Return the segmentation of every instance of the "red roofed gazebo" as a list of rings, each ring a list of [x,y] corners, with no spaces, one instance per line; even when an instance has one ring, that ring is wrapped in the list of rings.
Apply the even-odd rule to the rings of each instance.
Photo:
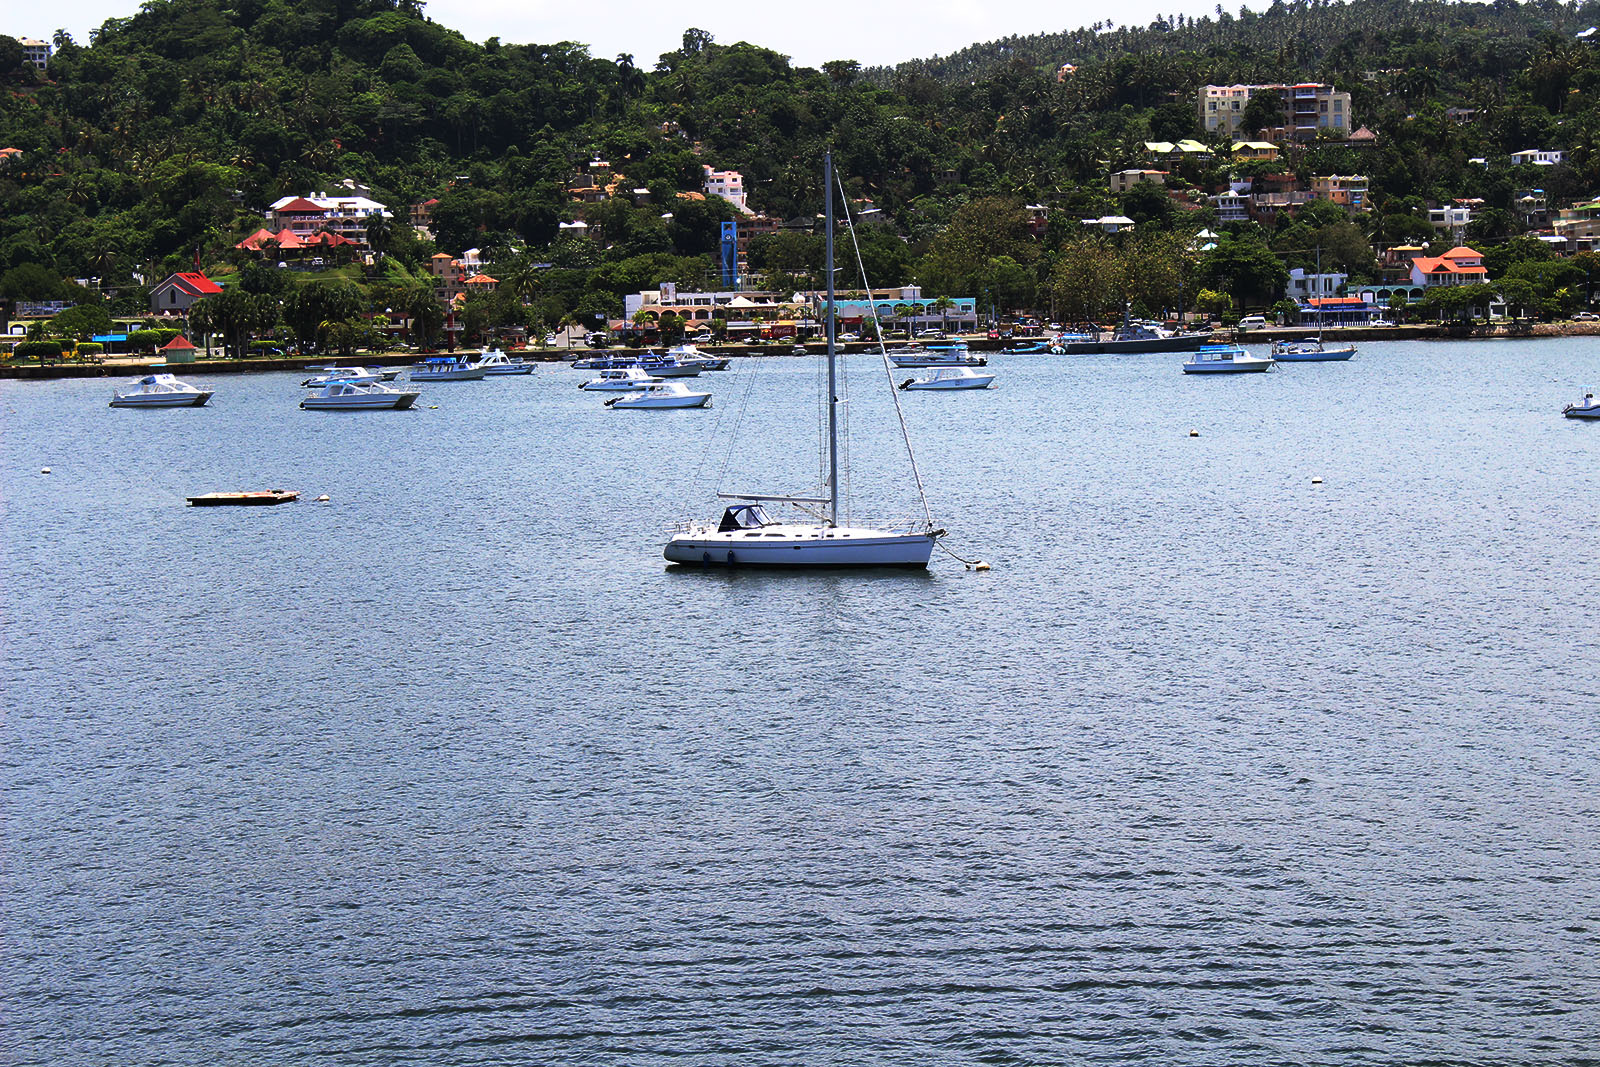
[[[168,363],[191,363],[195,361],[197,348],[181,334],[157,350]]]

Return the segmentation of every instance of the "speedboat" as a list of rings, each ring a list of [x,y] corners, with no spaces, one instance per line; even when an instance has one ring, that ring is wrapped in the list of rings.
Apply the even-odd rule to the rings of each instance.
[[[468,360],[464,355],[431,357],[413,366],[409,376],[411,381],[451,381],[482,380],[486,374],[485,368]]]
[[[475,365],[483,368],[486,374],[491,376],[508,375],[523,375],[531,373],[534,365],[520,358],[512,359],[497,350],[489,350],[482,353]]]
[[[396,375],[392,372],[380,372],[364,367],[354,367],[342,368],[331,366],[312,368],[322,372],[303,381],[301,387],[317,389],[334,382],[348,381],[373,383],[392,380]]]
[[[578,388],[591,391],[606,391],[621,392],[636,391],[646,386],[662,384],[664,379],[650,375],[638,367],[625,367],[600,371],[600,376],[581,383]]]
[[[1589,391],[1580,403],[1574,404],[1567,404],[1563,409],[1564,416],[1570,418],[1593,419],[1600,419],[1600,402],[1597,402],[1593,393]]]
[[[1003,350],[1005,354],[1048,354],[1056,350],[1050,341],[1035,341],[1037,342],[1017,343],[1012,345]]]
[[[605,400],[605,406],[615,408],[655,409],[696,408],[709,406],[712,395],[708,392],[697,392],[690,390],[686,384],[678,381],[668,381],[647,386],[641,390],[629,392]]]
[[[1355,353],[1354,344],[1346,344],[1327,347],[1320,338],[1296,340],[1282,340],[1274,342],[1271,349],[1271,357],[1278,361],[1342,361],[1350,359]]]
[[[995,379],[996,375],[992,373],[981,373],[969,367],[939,367],[933,375],[920,378],[908,379],[898,387],[903,390],[952,390],[983,389],[989,387]]]
[[[354,380],[335,380],[326,383],[316,392],[301,401],[300,408],[307,410],[348,411],[353,410],[405,410],[411,407],[420,394],[414,391],[401,391],[379,383]]]
[[[180,381],[170,374],[160,373],[145,376],[137,380],[133,389],[115,392],[109,407],[149,408],[162,407],[204,406],[214,393]]]
[[[1276,361],[1269,357],[1252,356],[1239,344],[1209,344],[1200,346],[1182,366],[1183,373],[1237,373],[1267,371]]]

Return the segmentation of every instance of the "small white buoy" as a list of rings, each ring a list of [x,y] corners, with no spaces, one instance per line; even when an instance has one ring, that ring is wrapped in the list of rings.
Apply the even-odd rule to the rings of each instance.
[[[991,569],[990,565],[984,561],[978,561],[975,565],[974,569],[978,571],[987,571]]]
[[[1198,429],[1191,429],[1189,432],[1189,437],[1194,438],[1198,438],[1200,435]]]
[[[328,502],[330,498],[327,494],[323,494],[316,498],[316,502]]]
[[[1319,485],[1323,484],[1323,478],[1319,476],[1314,476],[1311,480],[1312,485]]]
[[[430,410],[436,410],[438,409],[438,405],[430,405]]]
[[[48,475],[52,473],[52,469],[49,467],[42,468],[40,473],[43,474]]]

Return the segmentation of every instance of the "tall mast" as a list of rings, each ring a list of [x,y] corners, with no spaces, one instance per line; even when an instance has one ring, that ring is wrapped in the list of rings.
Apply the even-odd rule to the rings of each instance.
[[[833,174],[830,149],[825,155],[824,166],[825,196],[825,231],[826,285],[827,397],[829,509],[826,523],[831,527],[837,526],[839,485],[837,426],[836,333],[834,260],[834,231]]]

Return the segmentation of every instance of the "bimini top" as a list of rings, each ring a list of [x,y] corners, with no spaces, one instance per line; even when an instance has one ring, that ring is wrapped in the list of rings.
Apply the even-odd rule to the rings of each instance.
[[[170,385],[177,384],[177,380],[174,375],[166,373],[149,375],[139,379],[138,385]]]
[[[732,505],[726,509],[718,527],[719,533],[742,529],[753,529],[776,524],[759,503]]]

